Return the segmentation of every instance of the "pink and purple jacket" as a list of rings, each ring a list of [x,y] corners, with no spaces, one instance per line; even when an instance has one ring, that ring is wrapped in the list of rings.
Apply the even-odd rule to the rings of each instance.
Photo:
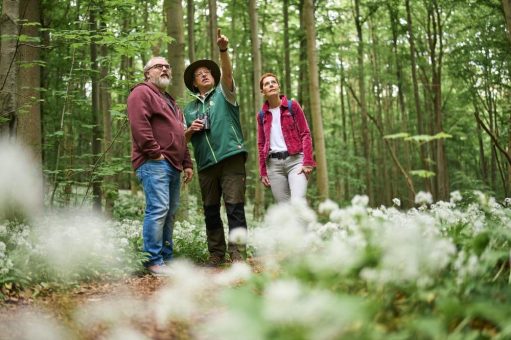
[[[296,100],[292,100],[292,115],[288,107],[288,101],[286,97],[281,95],[281,103],[280,107],[282,132],[287,148],[288,153],[291,155],[302,153],[304,154],[303,166],[316,166],[313,156],[313,149],[310,131],[307,121],[302,109]],[[272,115],[269,109],[268,100],[263,105],[262,110],[263,114],[262,125],[259,116],[258,112],[256,118],[258,130],[257,133],[259,160],[259,172],[261,177],[267,176],[266,160],[270,153],[270,135],[272,120]]]

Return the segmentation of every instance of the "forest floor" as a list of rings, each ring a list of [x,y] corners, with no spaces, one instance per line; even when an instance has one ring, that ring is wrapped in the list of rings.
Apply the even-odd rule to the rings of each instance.
[[[134,299],[140,303],[149,303],[152,296],[167,284],[167,279],[146,275],[129,277],[118,281],[104,282],[98,282],[83,284],[69,291],[48,292],[35,298],[23,296],[23,293],[9,298],[0,304],[0,339],[29,339],[33,338],[46,339],[55,338],[50,331],[49,337],[40,333],[45,331],[44,324],[56,324],[65,326],[66,331],[72,338],[81,339],[92,339],[105,338],[105,331],[108,326],[103,323],[93,327],[85,327],[78,322],[76,316],[76,311],[78,307],[86,305],[89,307],[100,306],[113,300]],[[153,317],[147,316],[143,318],[137,317],[129,320],[129,326],[150,339],[189,339],[191,336],[186,325],[175,323],[159,328]],[[27,319],[37,319],[37,325],[31,330],[27,330],[30,324]]]

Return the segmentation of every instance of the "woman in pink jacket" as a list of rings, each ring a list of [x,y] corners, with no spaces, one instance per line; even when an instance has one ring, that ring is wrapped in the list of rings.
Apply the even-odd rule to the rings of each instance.
[[[285,96],[280,94],[280,85],[277,77],[271,73],[264,73],[260,79],[260,89],[265,99],[261,111],[257,114],[259,169],[261,180],[264,186],[271,188],[273,196],[278,203],[294,199],[305,199],[309,176],[316,165],[313,158],[313,149],[310,131],[306,118],[297,100],[288,100]]]

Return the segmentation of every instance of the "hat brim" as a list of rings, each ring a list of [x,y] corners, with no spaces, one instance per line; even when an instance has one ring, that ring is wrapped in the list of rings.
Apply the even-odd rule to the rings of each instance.
[[[206,59],[202,59],[196,61],[191,64],[185,69],[184,76],[184,81],[186,86],[190,91],[194,93],[198,91],[197,87],[193,85],[194,82],[195,70],[201,67],[204,67],[210,70],[213,77],[215,81],[215,85],[219,83],[221,74],[219,67],[214,61]]]

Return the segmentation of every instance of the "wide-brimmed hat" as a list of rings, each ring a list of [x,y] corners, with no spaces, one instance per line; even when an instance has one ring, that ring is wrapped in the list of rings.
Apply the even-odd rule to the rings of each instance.
[[[198,90],[193,84],[195,75],[195,71],[197,68],[204,67],[209,69],[215,81],[215,84],[218,84],[220,80],[221,74],[219,67],[214,61],[206,59],[202,59],[196,61],[192,63],[185,69],[184,76],[184,82],[188,89],[192,92],[197,92]]]

